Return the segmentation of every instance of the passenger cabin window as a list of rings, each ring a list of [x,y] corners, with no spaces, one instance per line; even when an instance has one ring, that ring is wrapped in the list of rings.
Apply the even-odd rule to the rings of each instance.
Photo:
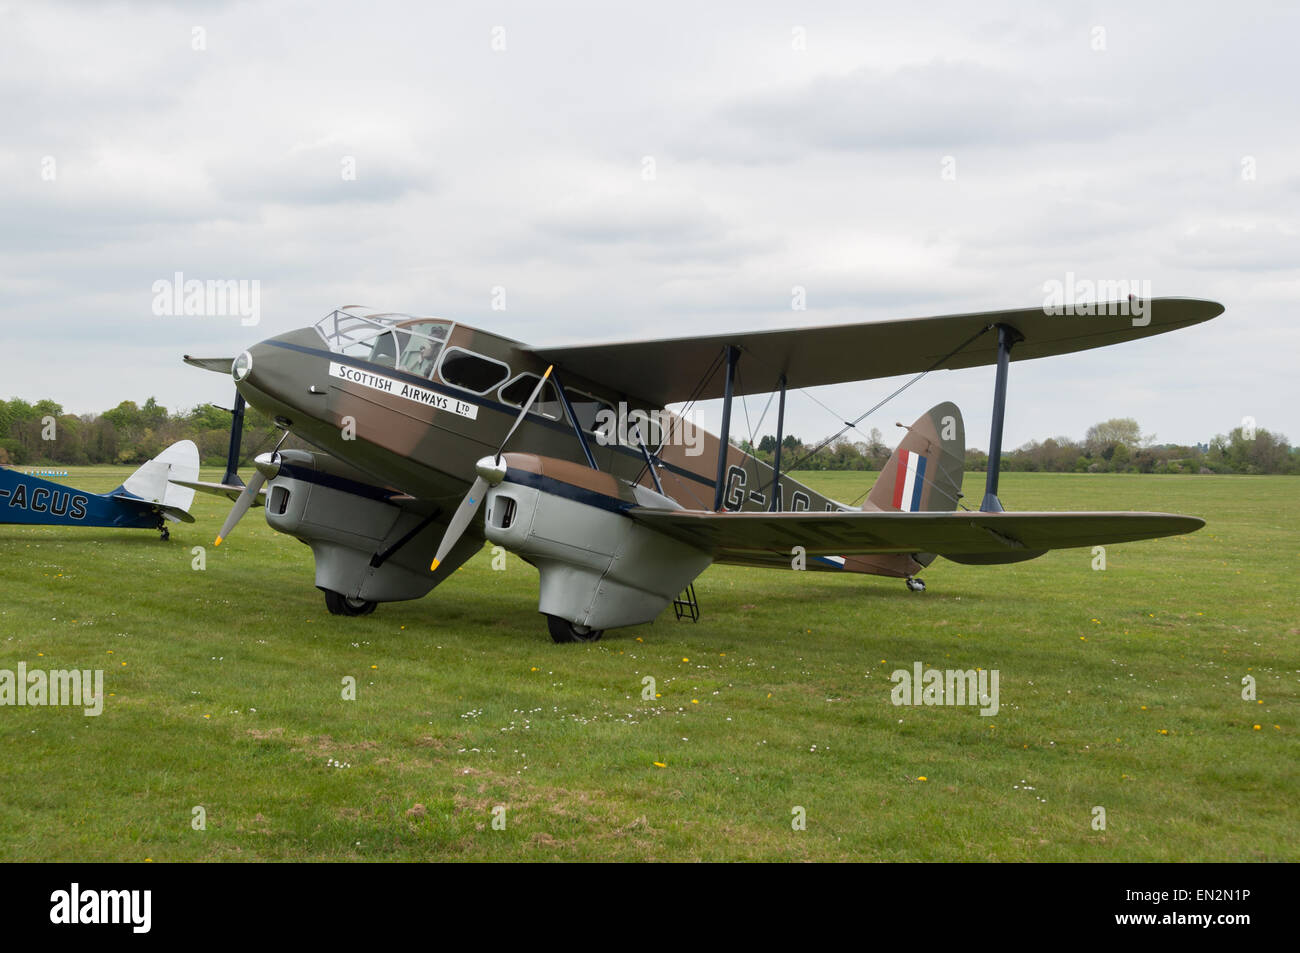
[[[415,324],[403,326],[399,332],[407,335],[401,358],[400,369],[426,378],[432,376],[449,330],[449,325],[431,322],[420,322]]]
[[[605,423],[616,413],[612,405],[605,401],[584,392],[566,389],[572,409],[582,430],[593,434],[597,432],[598,423]],[[601,414],[601,410],[610,412],[597,421],[597,417]]]
[[[477,394],[482,394],[498,386],[510,376],[510,370],[504,363],[455,347],[446,350],[441,362],[440,376],[446,383],[463,388]]]
[[[500,399],[506,404],[521,407],[531,394],[541,376],[525,372],[499,390]],[[552,381],[548,379],[542,391],[533,405],[530,411],[554,420],[560,420],[562,416],[562,406]]]

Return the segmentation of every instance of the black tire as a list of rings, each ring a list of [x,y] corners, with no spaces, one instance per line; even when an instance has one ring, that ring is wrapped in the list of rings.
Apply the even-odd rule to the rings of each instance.
[[[331,590],[323,590],[327,607],[331,614],[347,616],[357,616],[368,615],[375,610],[377,602],[350,598]]]
[[[603,634],[603,630],[591,629],[585,626],[577,626],[567,620],[551,615],[546,615],[549,633],[555,643],[586,643],[598,641]]]
[[[924,592],[926,588],[924,581],[918,578],[908,577],[906,580],[906,585],[909,590],[915,592]]]

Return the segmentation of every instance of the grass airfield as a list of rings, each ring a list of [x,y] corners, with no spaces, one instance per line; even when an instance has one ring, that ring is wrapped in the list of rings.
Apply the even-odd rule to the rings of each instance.
[[[487,548],[423,601],[387,604],[365,618],[330,617],[313,585],[310,550],[250,513],[219,550],[210,545],[230,503],[200,495],[194,524],[173,524],[169,543],[149,531],[0,526],[0,667],[104,669],[104,714],[86,718],[79,708],[0,708],[0,858],[7,860],[864,860],[1215,861],[1300,859],[1300,650],[1300,539],[1293,477],[1011,474],[1003,475],[1000,495],[1009,509],[1151,509],[1200,515],[1209,525],[1191,536],[1107,547],[1105,571],[1094,571],[1089,550],[1064,550],[1018,566],[972,567],[936,560],[923,595],[885,578],[711,567],[696,583],[704,617],[696,625],[665,612],[655,624],[609,632],[595,645],[553,645],[536,610],[536,571],[512,556],[495,572]],[[990,718],[974,707],[895,707],[890,672],[925,667],[999,670],[1000,712]],[[805,473],[804,482],[841,500],[860,496],[876,474]],[[100,492],[116,486],[131,468],[72,468],[60,482]],[[981,498],[983,474],[967,474],[967,499]],[[1242,700],[1242,678],[1256,679],[1258,701]],[[206,546],[206,569],[193,569],[192,546]],[[356,701],[342,700],[344,676],[356,678]],[[653,676],[658,697],[642,700],[644,677]],[[1095,807],[1105,808],[1105,830],[1094,829]],[[791,829],[801,807],[807,830]]]

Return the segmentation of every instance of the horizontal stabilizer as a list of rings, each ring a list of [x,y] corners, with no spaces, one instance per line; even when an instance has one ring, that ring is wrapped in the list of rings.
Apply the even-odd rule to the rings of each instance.
[[[867,511],[762,513],[758,512],[714,512],[633,508],[627,514],[636,521],[708,553],[721,562],[777,553],[789,556],[797,545],[810,557],[929,552],[975,562],[1011,562],[1048,550],[1133,541],[1193,532],[1205,524],[1200,518],[1160,513],[1128,512],[879,512]]]
[[[189,523],[195,523],[195,518],[188,512],[188,508],[184,508],[155,502],[152,508],[172,520]],[[115,493],[111,495],[111,499],[118,500],[130,504],[140,505],[142,501],[140,498],[123,493]]]
[[[183,359],[185,363],[198,368],[227,375],[231,373],[232,366],[235,359],[231,357],[203,358],[184,355]]]

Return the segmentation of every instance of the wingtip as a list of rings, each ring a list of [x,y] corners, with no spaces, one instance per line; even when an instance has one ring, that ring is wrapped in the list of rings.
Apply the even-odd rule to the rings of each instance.
[[[219,547],[224,537],[220,536],[215,538],[214,547]]]
[[[431,563],[430,572],[436,572],[440,564],[440,560],[435,558]]]

